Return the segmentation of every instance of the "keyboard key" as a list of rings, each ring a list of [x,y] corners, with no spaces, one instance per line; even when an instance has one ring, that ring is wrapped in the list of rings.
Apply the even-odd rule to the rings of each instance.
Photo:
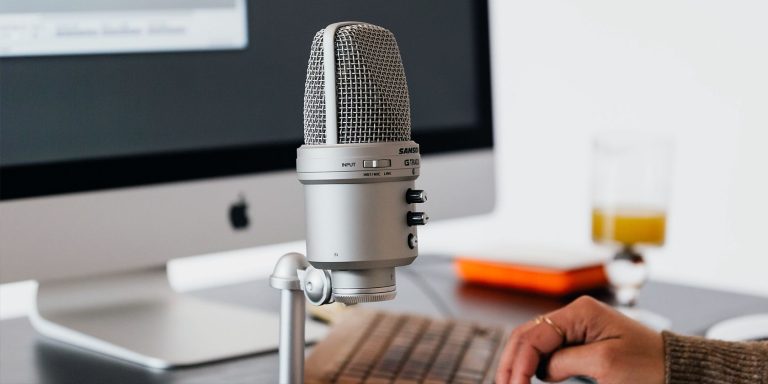
[[[467,384],[492,383],[495,365],[501,350],[503,336],[500,329],[479,327],[468,322],[429,319],[424,317],[363,310],[355,310],[335,326],[329,336],[316,346],[306,365],[306,383],[372,384],[441,384],[452,383]]]
[[[473,327],[465,323],[456,323],[451,330],[440,351],[435,361],[431,367],[424,382],[426,384],[443,384],[450,381],[473,333]]]
[[[431,321],[413,350],[409,358],[399,374],[395,383],[400,384],[407,384],[420,383],[434,360],[439,348],[442,344],[446,332],[449,328],[448,322],[442,321]]]
[[[490,330],[478,329],[473,337],[453,378],[453,383],[470,384],[477,384],[481,383],[487,372],[496,351],[501,332],[497,330]]]
[[[362,345],[358,349],[337,380],[338,384],[361,384],[378,361],[379,357],[388,346],[392,338],[392,334],[397,330],[401,323],[405,318],[398,315],[388,315],[383,317],[363,341]]]
[[[365,384],[387,384],[391,383],[411,353],[412,347],[418,343],[424,328],[427,324],[427,319],[418,317],[409,317],[399,330],[392,340],[387,349],[380,358],[378,363],[371,373]]]
[[[350,357],[356,347],[370,328],[374,326],[381,316],[373,311],[356,311],[355,313],[342,319],[340,323],[336,324],[327,337],[313,348],[311,356],[305,361],[305,383],[328,383],[333,382]]]

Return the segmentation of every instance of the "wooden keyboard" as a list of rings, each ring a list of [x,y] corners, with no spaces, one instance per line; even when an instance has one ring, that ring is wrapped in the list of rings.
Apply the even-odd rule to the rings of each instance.
[[[329,335],[314,348],[305,365],[305,383],[334,383],[345,384],[360,383],[373,384],[396,383],[400,384],[493,383],[496,361],[504,345],[505,334],[501,328],[485,327],[470,322],[435,319],[420,316],[356,309],[350,311],[333,327]]]

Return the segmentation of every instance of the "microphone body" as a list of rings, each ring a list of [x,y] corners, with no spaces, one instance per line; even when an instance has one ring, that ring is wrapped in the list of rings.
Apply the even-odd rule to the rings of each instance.
[[[332,281],[331,299],[349,304],[392,299],[396,295],[395,267],[411,264],[418,255],[416,226],[426,223],[426,214],[417,211],[417,204],[426,201],[425,193],[415,189],[415,180],[419,176],[420,156],[419,146],[410,139],[410,110],[407,86],[398,48],[394,37],[387,29],[364,23],[348,22],[330,25],[316,34],[308,66],[304,108],[305,144],[297,150],[297,173],[305,193],[307,259],[311,266],[328,274],[327,278]]]

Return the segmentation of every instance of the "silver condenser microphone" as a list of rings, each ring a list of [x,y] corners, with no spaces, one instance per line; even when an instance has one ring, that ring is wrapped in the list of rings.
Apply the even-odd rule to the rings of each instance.
[[[420,157],[418,144],[411,140],[411,124],[408,88],[398,46],[393,34],[385,28],[361,22],[344,22],[330,25],[316,34],[312,46],[307,73],[304,102],[304,145],[297,150],[297,166],[298,178],[304,186],[306,215],[307,259],[311,265],[304,275],[304,290],[309,300],[318,305],[334,301],[350,304],[393,299],[396,293],[395,267],[409,265],[417,256],[417,226],[425,224],[429,218],[415,206],[426,201],[425,191],[415,190],[414,181],[419,175]]]

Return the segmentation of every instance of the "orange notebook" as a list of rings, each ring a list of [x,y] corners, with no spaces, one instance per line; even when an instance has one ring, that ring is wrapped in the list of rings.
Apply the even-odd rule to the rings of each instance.
[[[472,257],[455,257],[455,265],[458,275],[465,281],[549,295],[567,295],[607,286],[607,280],[602,263],[583,265],[577,267],[561,268],[554,266],[535,266],[498,260],[485,260]]]

